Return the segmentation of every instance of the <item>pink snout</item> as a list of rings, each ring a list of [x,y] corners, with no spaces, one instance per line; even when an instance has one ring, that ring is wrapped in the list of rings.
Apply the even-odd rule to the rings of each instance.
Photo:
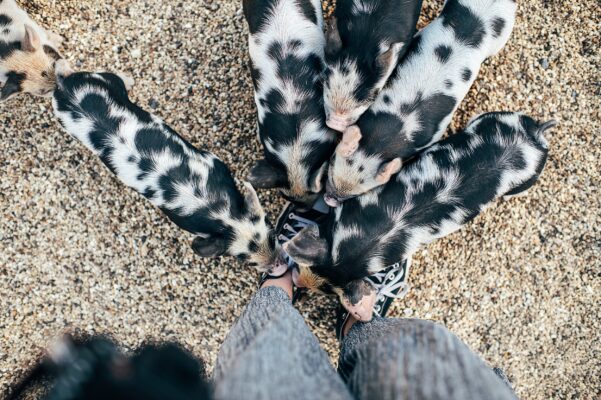
[[[335,197],[328,194],[324,194],[324,200],[327,205],[333,208],[335,208],[339,206],[340,202]]]
[[[374,291],[369,294],[364,296],[357,304],[353,304],[346,298],[342,298],[342,303],[346,310],[357,320],[362,322],[366,322],[370,321],[373,317],[374,308],[377,298],[377,293]]]
[[[328,127],[332,129],[337,131],[342,132],[348,128],[353,122],[349,116],[345,114],[334,112],[329,115],[326,123]]]

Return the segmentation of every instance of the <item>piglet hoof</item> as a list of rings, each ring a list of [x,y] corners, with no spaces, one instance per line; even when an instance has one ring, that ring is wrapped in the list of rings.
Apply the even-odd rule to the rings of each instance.
[[[120,78],[121,78],[125,85],[127,91],[130,91],[133,87],[135,83],[134,79],[129,74],[122,72],[117,72],[116,75]]]

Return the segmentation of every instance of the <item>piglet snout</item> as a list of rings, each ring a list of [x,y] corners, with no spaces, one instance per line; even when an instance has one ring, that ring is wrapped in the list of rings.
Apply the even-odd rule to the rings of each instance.
[[[344,132],[353,122],[348,116],[342,113],[332,112],[328,116],[326,123],[328,127],[332,129],[340,132]]]
[[[371,320],[373,316],[374,308],[377,298],[377,290],[371,283],[365,280],[358,280],[350,283],[344,290],[341,300],[342,304],[349,313],[354,316],[355,319],[362,322],[367,322]]]
[[[337,198],[329,194],[325,194],[324,196],[324,200],[326,204],[330,207],[334,208],[338,207],[340,203]]]
[[[373,312],[376,301],[377,296],[375,291],[368,295],[364,296],[360,301],[355,304],[353,304],[346,298],[343,299],[343,305],[348,312],[352,315],[359,321],[364,322],[369,322],[373,316]]]

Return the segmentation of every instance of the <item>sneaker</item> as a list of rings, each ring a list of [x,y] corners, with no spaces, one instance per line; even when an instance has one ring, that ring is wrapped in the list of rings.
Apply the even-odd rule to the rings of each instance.
[[[294,204],[289,202],[279,216],[277,221],[275,230],[276,234],[276,240],[282,245],[292,239],[304,228],[311,225],[317,225],[325,220],[329,212],[329,207],[321,199],[311,209],[307,210],[302,209]],[[259,288],[263,285],[266,280],[279,278],[285,274],[288,269],[298,269],[298,265],[286,254],[286,260],[289,268],[262,274],[260,279]],[[293,303],[299,300],[307,290],[296,287],[294,289]]]
[[[325,221],[329,213],[329,208],[321,198],[311,209],[307,210],[300,209],[292,203],[288,203],[278,218],[276,226],[276,238],[281,246],[293,238],[303,229],[308,226],[314,225],[318,225]],[[290,268],[294,268],[298,266],[290,257],[286,255],[288,263]]]
[[[389,308],[394,300],[402,298],[407,294],[409,287],[406,280],[411,262],[411,258],[402,262],[396,263],[377,273],[367,277],[373,284],[377,291],[377,296],[373,311],[374,316],[385,317]],[[337,311],[336,330],[336,335],[339,341],[342,341],[344,327],[349,319],[350,313],[340,304]]]
[[[368,278],[374,285],[378,292],[376,302],[374,306],[374,314],[380,317],[385,317],[389,308],[394,300],[405,297],[409,289],[406,279],[411,262],[411,258],[401,263],[396,263],[386,269],[368,277]]]

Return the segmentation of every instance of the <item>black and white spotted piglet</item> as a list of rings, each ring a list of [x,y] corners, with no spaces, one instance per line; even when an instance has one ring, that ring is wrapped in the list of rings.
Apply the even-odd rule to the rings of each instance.
[[[179,227],[197,236],[192,245],[195,252],[203,257],[216,256],[224,254],[245,258],[263,271],[284,265],[280,247],[276,242],[254,189],[250,184],[245,184],[246,198],[239,192],[228,168],[213,154],[195,148],[183,139],[160,119],[130,102],[124,80],[115,74],[103,73],[72,73],[62,60],[57,65],[57,86],[53,102],[55,113],[66,130],[98,156],[107,167],[126,185],[137,191],[158,207]]]
[[[547,143],[543,135],[544,131],[554,126],[554,122],[539,124],[529,117],[516,113],[488,113],[473,120],[463,132],[452,136],[426,150],[408,163],[395,178],[380,188],[346,202],[332,212],[327,222],[321,227],[307,228],[283,247],[300,266],[299,285],[327,292],[334,292],[340,296],[343,304],[361,320],[370,320],[375,296],[370,282],[364,278],[380,271],[397,262],[408,259],[418,248],[458,230],[499,197],[522,194],[536,182],[544,167],[548,153]]]
[[[357,124],[346,129],[330,166],[326,200],[332,206],[384,184],[401,168],[402,162],[441,138],[452,118],[453,114],[470,89],[484,60],[501,50],[509,39],[515,21],[516,3],[512,0],[447,0],[440,16],[418,33],[411,43],[405,57],[398,66],[373,105],[359,120]]]
[[[278,188],[288,200],[308,205],[314,204],[323,188],[323,179],[327,170],[327,162],[335,147],[336,136],[326,128],[320,77],[323,67],[324,48],[323,19],[320,0],[243,0],[244,12],[249,28],[249,42],[250,64],[255,92],[255,100],[258,112],[258,133],[264,148],[264,159],[255,164],[249,175],[249,181],[257,188]]]
[[[423,0],[338,0],[336,4],[335,16],[328,26],[326,37],[326,67],[324,85],[324,102],[328,127],[342,132],[349,126],[355,123],[374,101],[379,91],[383,88],[398,62],[404,55],[415,32]]]

